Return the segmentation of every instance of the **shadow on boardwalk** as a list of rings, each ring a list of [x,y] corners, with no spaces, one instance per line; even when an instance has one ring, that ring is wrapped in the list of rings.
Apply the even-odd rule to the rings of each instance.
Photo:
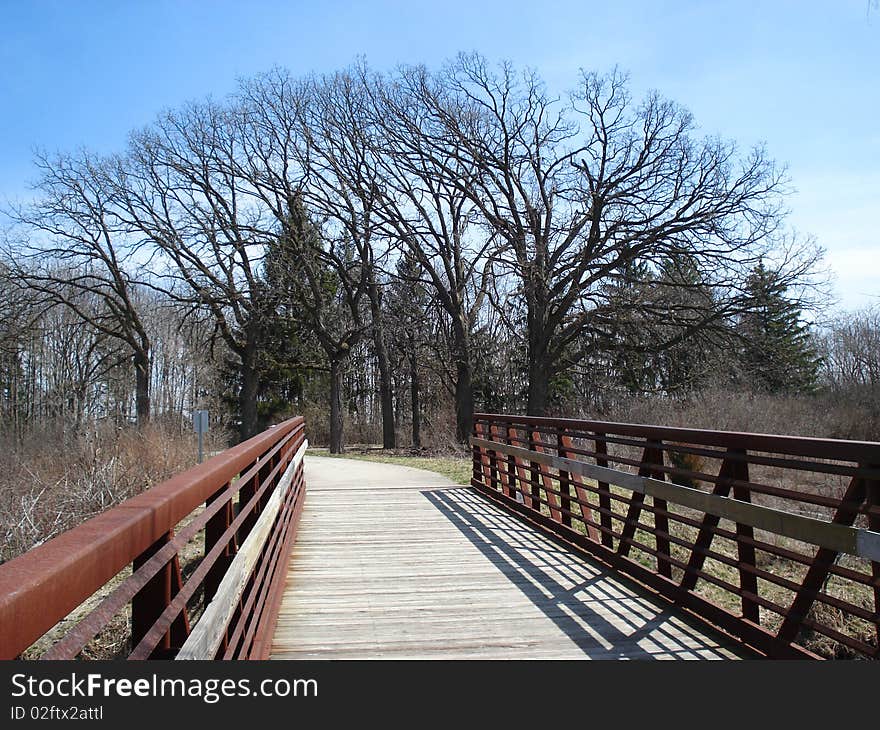
[[[715,659],[734,658],[740,654],[726,638],[703,625],[697,626],[669,605],[609,569],[575,555],[515,517],[506,513],[468,487],[425,491],[421,492],[477,549],[575,643],[588,659],[649,659],[662,658]],[[490,623],[494,618],[488,614],[484,619]]]

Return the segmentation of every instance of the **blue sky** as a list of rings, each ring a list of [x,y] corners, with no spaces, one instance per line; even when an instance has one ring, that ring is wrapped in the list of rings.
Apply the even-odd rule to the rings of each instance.
[[[652,88],[690,108],[703,131],[737,140],[745,147],[764,141],[771,156],[788,166],[796,193],[790,198],[790,223],[800,231],[813,234],[827,250],[840,307],[852,308],[880,300],[880,13],[870,0],[638,2],[634,0],[562,2],[346,2],[130,0],[0,0],[0,201],[24,197],[33,178],[32,149],[65,150],[83,146],[102,152],[122,150],[128,131],[150,122],[160,109],[205,96],[222,97],[234,88],[236,80],[281,64],[294,72],[333,71],[363,54],[376,69],[402,62],[422,62],[434,67],[459,51],[477,50],[491,59],[507,59],[537,68],[551,87],[563,91],[573,84],[579,68],[606,70],[616,65],[628,71],[636,94]]]

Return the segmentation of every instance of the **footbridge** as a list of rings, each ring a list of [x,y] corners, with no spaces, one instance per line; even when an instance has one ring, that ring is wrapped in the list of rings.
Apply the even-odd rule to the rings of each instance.
[[[877,657],[880,622],[880,444],[481,413],[470,438],[472,477],[466,485],[411,467],[310,454],[303,418],[291,418],[0,566],[0,657],[57,659],[99,656],[102,646],[131,659],[469,659],[693,659]]]

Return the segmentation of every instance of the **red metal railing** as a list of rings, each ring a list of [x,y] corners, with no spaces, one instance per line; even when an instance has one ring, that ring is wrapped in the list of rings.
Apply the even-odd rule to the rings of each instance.
[[[295,417],[264,432],[159,485],[152,488],[0,566],[0,659],[16,658],[48,632],[84,602],[93,603],[74,627],[61,633],[40,658],[55,659],[74,658],[117,617],[129,613],[131,634],[127,654],[130,659],[171,658],[183,652],[190,658],[265,658],[268,653],[289,556],[305,494],[302,457],[306,444],[303,418]]]
[[[816,439],[563,419],[526,417],[475,413],[472,486],[573,545],[599,558],[765,654],[780,657],[851,656],[877,658],[880,611],[880,443]]]

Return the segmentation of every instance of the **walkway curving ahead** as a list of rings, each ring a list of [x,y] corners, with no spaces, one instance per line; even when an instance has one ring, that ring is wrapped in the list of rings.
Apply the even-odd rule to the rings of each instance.
[[[593,658],[598,659],[716,659],[748,656],[726,639],[600,564],[570,552],[466,487],[457,486],[438,474],[408,467],[307,455],[305,462],[307,496],[290,567],[271,652],[272,659],[388,658],[489,659]]]

